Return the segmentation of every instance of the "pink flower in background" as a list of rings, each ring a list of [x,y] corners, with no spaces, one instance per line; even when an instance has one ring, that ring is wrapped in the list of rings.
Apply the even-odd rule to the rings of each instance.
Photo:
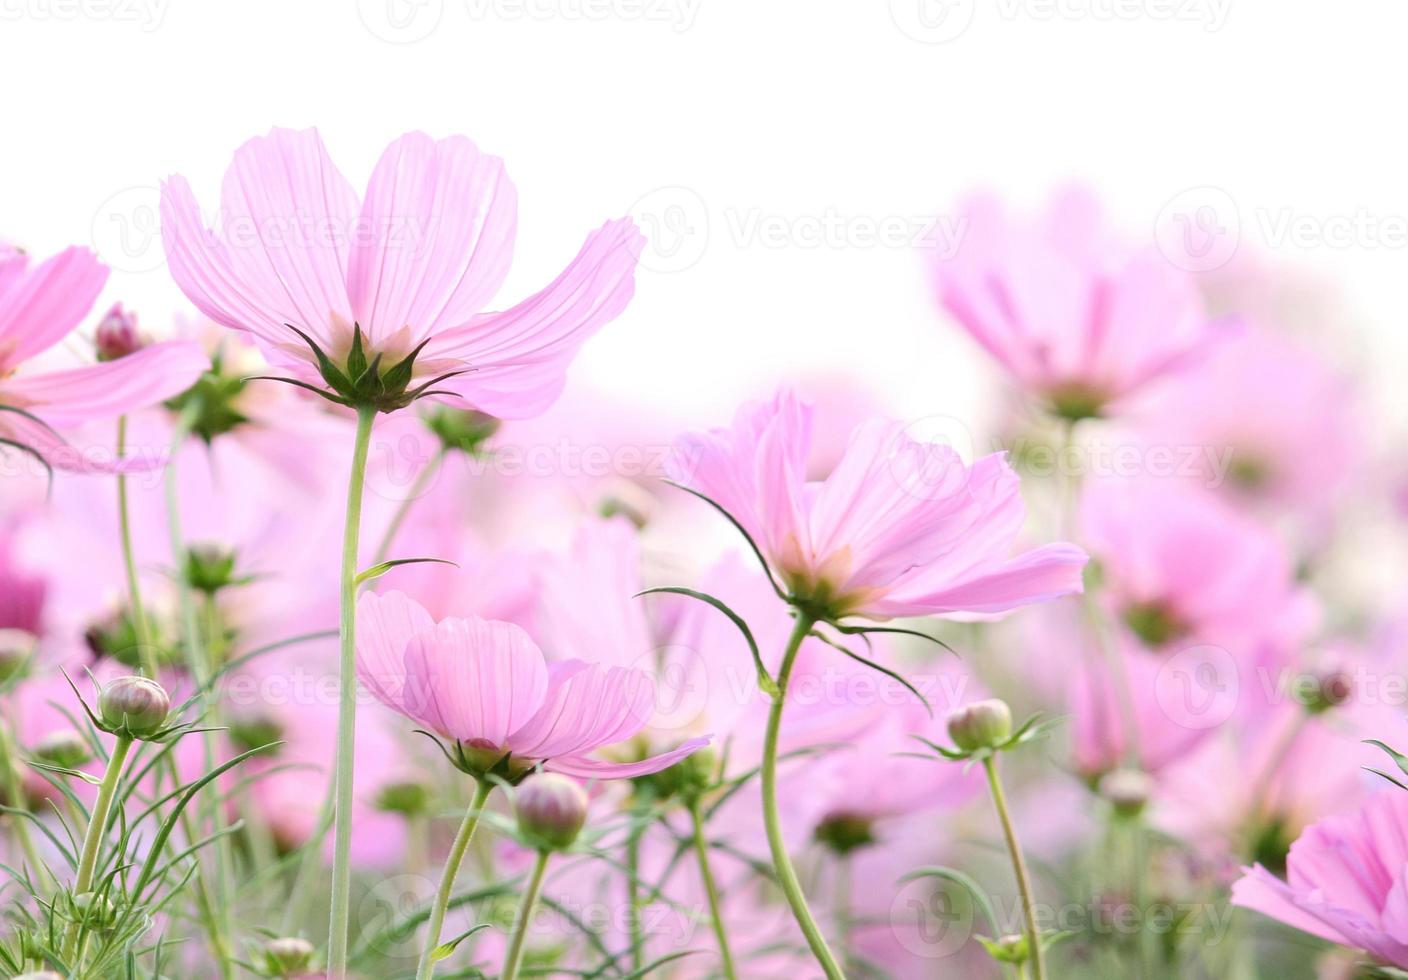
[[[1307,595],[1297,586],[1288,549],[1274,534],[1211,494],[1180,485],[1144,480],[1130,483],[1104,482],[1089,485],[1081,500],[1082,537],[1101,564],[1112,613],[1149,648],[1166,648],[1175,643],[1209,643],[1237,651],[1308,621]]]
[[[1360,428],[1352,380],[1329,366],[1324,355],[1267,328],[1254,328],[1218,346],[1206,360],[1163,389],[1134,422],[1141,441],[1152,447],[1206,447],[1210,451],[1197,457],[1198,471],[1189,475],[1201,485],[1228,494],[1235,502],[1250,502],[1323,531],[1362,462],[1366,447]]]
[[[1069,189],[1054,196],[1045,214],[1035,220],[1014,220],[994,198],[979,197],[967,202],[954,226],[951,240],[934,239],[928,252],[937,302],[1026,390],[1063,416],[1074,418],[1104,414],[1152,382],[1187,366],[1211,346],[1223,329],[1207,321],[1195,282],[1151,247],[1138,248],[1121,241],[1105,228],[1096,201],[1085,191]]]
[[[112,360],[82,366],[30,372],[19,369],[63,340],[89,311],[106,281],[108,270],[87,249],[71,247],[31,267],[27,254],[0,247],[0,441],[34,453],[50,467],[79,472],[109,472],[115,469],[151,466],[151,460],[116,461],[108,454],[86,454],[67,444],[54,430],[114,417],[161,401],[189,387],[208,365],[197,345],[180,342],[152,344]]]
[[[1323,939],[1365,951],[1385,964],[1408,968],[1408,822],[1408,794],[1390,790],[1373,795],[1356,813],[1329,817],[1309,827],[1291,847],[1284,883],[1258,864],[1233,886],[1232,904],[1254,910]]]
[[[382,379],[398,363],[414,354],[412,375],[389,383],[391,397],[446,373],[460,372],[432,387],[462,396],[470,406],[503,418],[525,418],[541,413],[561,391],[567,366],[584,340],[623,310],[633,293],[633,273],[644,240],[629,219],[612,220],[590,235],[565,271],[545,289],[502,313],[481,313],[497,293],[509,269],[516,227],[516,192],[499,159],[481,152],[467,139],[458,136],[436,141],[421,133],[409,133],[387,146],[361,199],[334,166],[316,131],[275,130],[240,147],[224,181],[219,232],[207,228],[186,179],[174,175],[164,184],[161,204],[163,239],[173,278],[197,307],[224,326],[251,332],[273,362],[321,389],[319,361],[299,330],[351,377],[360,365],[347,363],[358,328],[368,363],[378,358]]]
[[[365,594],[358,604],[358,675],[371,693],[389,707],[457,742],[461,752],[486,771],[505,760],[522,769],[542,762],[547,769],[581,777],[628,778],[663,770],[709,742],[707,738],[691,739],[668,753],[635,762],[610,762],[589,757],[594,750],[631,739],[648,723],[654,708],[654,685],[645,671],[567,660],[548,666],[540,650],[522,629],[511,624],[474,618],[435,620],[403,593]]]
[[[807,482],[804,474],[812,433],[812,410],[785,390],[769,401],[749,403],[739,409],[732,428],[680,437],[669,465],[673,479],[711,499],[732,516],[757,543],[794,598],[834,618],[851,614],[874,618],[962,613],[998,613],[1080,591],[1085,554],[1071,544],[1052,544],[1009,557],[1026,515],[1016,475],[1000,453],[985,457],[969,466],[948,446],[914,441],[901,423],[874,419],[856,428],[845,453],[825,482]]]

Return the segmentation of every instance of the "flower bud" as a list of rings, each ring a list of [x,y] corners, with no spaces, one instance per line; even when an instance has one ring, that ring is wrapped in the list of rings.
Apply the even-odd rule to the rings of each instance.
[[[1295,692],[1297,699],[1311,713],[1318,714],[1342,705],[1352,697],[1354,691],[1352,678],[1348,671],[1335,667],[1327,667],[1310,672],[1301,678]]]
[[[1153,790],[1153,781],[1148,774],[1136,769],[1117,769],[1105,774],[1099,782],[1098,789],[1100,795],[1110,802],[1116,813],[1122,816],[1136,816],[1143,810]]]
[[[94,338],[97,360],[102,361],[112,361],[136,352],[147,345],[147,340],[140,334],[135,313],[124,309],[118,302],[109,309],[97,326]]]
[[[236,557],[234,552],[214,544],[201,543],[191,545],[187,550],[183,563],[182,573],[185,581],[192,589],[211,595],[235,582],[234,572]]]
[[[135,675],[117,678],[102,689],[99,699],[99,714],[104,724],[112,733],[136,739],[148,738],[162,729],[170,709],[170,699],[164,689],[152,679]]]
[[[430,790],[424,783],[408,781],[387,784],[381,788],[376,798],[376,807],[382,811],[399,814],[406,817],[421,815],[428,811],[430,800]]]
[[[473,456],[480,452],[485,444],[498,430],[501,424],[499,419],[478,411],[437,405],[425,418],[426,424],[439,439],[446,450],[457,450]]]
[[[955,744],[962,750],[968,752],[995,748],[1007,740],[1012,734],[1012,718],[1010,709],[1004,701],[997,699],[988,699],[968,704],[951,714],[948,720],[948,732]]]
[[[105,929],[114,924],[117,914],[116,906],[110,899],[94,892],[84,892],[71,898],[74,921],[86,921],[91,928]]]
[[[308,940],[298,937],[282,937],[269,940],[264,947],[265,967],[274,975],[280,977],[290,977],[304,973],[309,969],[315,950],[314,946]]]
[[[281,740],[284,734],[284,726],[278,718],[270,714],[261,713],[235,718],[230,721],[228,733],[231,742],[242,752],[266,746]]]
[[[45,762],[66,769],[76,769],[92,759],[91,747],[79,732],[69,727],[51,732],[41,738],[34,747],[34,754]]]
[[[817,826],[814,832],[815,839],[829,848],[836,854],[845,855],[876,842],[871,818],[859,815],[837,813],[824,818]]]
[[[515,809],[519,831],[536,847],[546,851],[567,849],[573,844],[585,822],[589,803],[586,793],[576,781],[558,774],[542,773],[527,780],[518,790],[515,801]]]
[[[33,656],[38,642],[35,636],[27,630],[7,628],[0,630],[0,684],[18,676]]]

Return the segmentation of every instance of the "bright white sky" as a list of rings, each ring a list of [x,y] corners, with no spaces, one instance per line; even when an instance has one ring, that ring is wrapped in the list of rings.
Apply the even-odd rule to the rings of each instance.
[[[465,134],[506,159],[521,196],[520,244],[505,298],[512,301],[550,279],[603,218],[634,210],[658,242],[629,313],[588,346],[577,377],[708,417],[798,368],[845,367],[883,384],[898,411],[975,413],[984,385],[967,340],[939,326],[905,232],[981,183],[1028,202],[1072,176],[1091,181],[1133,234],[1150,235],[1161,208],[1189,188],[1211,187],[1241,215],[1241,247],[1271,247],[1340,279],[1355,316],[1344,343],[1367,351],[1382,381],[1401,375],[1408,348],[1408,160],[1400,99],[1408,87],[1408,5],[1374,0],[996,0],[770,0],[368,0],[294,4],[285,0],[0,0],[0,71],[6,90],[0,234],[42,254],[72,242],[93,243],[116,268],[108,298],[129,300],[155,328],[183,305],[161,266],[153,209],[157,179],[184,172],[209,208],[233,148],[273,124],[319,127],[341,169],[360,186],[385,143],[406,129]],[[1289,221],[1310,232],[1300,248],[1281,240]],[[1383,384],[1401,413],[1403,386]],[[876,222],[892,240],[874,241]]]

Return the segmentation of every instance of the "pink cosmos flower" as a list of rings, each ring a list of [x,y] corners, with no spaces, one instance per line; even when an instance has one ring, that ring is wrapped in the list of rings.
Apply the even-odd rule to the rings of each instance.
[[[49,467],[80,472],[103,472],[151,465],[147,460],[122,461],[81,453],[59,436],[54,427],[66,428],[101,419],[109,419],[161,401],[189,387],[208,365],[197,345],[173,341],[150,345],[114,360],[34,373],[19,369],[60,342],[89,311],[107,279],[108,271],[89,250],[74,246],[32,266],[26,253],[0,246],[0,444],[14,445],[37,456]]]
[[[197,307],[224,326],[251,332],[272,361],[307,383],[345,395],[343,381],[355,389],[352,400],[373,400],[386,411],[404,405],[428,381],[453,373],[429,388],[460,395],[472,406],[502,418],[526,418],[542,412],[560,392],[568,364],[583,341],[624,309],[633,292],[633,272],[644,240],[630,219],[612,220],[590,235],[565,271],[546,288],[504,312],[483,313],[509,270],[516,225],[516,192],[499,159],[483,153],[469,140],[458,136],[436,141],[421,133],[409,133],[387,146],[361,199],[333,164],[316,130],[275,130],[240,147],[224,180],[219,231],[208,229],[186,179],[173,175],[163,186],[161,208],[164,245],[174,279]]]
[[[935,241],[929,252],[936,300],[1019,384],[1062,416],[1078,418],[1103,414],[1151,382],[1186,366],[1212,345],[1220,329],[1207,320],[1194,279],[1165,260],[1153,247],[1134,248],[1106,230],[1097,204],[1086,191],[1071,188],[1054,195],[1046,213],[1034,221],[1014,220],[995,199],[984,196],[969,201],[960,214],[955,241]]]
[[[400,592],[363,595],[358,606],[358,675],[371,693],[386,705],[456,743],[458,762],[477,772],[501,767],[516,777],[540,762],[548,769],[584,778],[629,778],[663,770],[709,742],[707,738],[691,739],[670,752],[635,762],[612,762],[590,757],[592,751],[631,739],[649,722],[655,705],[652,678],[644,671],[569,660],[548,665],[540,650],[519,626],[476,618],[448,618],[436,623],[424,609]]]
[[[1328,941],[1364,950],[1385,964],[1408,968],[1408,834],[1408,794],[1389,790],[1374,795],[1355,813],[1329,817],[1309,827],[1289,850],[1286,881],[1282,881],[1259,865],[1252,868],[1233,886],[1232,903],[1256,911]]]
[[[966,465],[950,447],[913,440],[902,423],[874,419],[857,427],[841,460],[825,481],[809,482],[805,478],[813,411],[785,390],[769,401],[744,404],[731,427],[679,438],[668,471],[676,481],[706,497],[733,517],[756,543],[795,601],[829,620],[852,614],[871,618],[968,613],[992,614],[1081,591],[1081,573],[1087,556],[1072,544],[1052,544],[1009,557],[1026,515],[1015,473],[999,453]]]

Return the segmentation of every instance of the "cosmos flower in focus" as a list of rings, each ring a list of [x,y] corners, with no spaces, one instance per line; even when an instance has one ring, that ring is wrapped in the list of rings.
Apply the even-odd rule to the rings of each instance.
[[[181,341],[124,347],[119,356],[75,367],[30,371],[25,366],[63,340],[89,311],[107,279],[108,271],[89,250],[73,246],[35,265],[24,252],[0,246],[0,443],[34,455],[50,468],[81,472],[106,472],[151,466],[150,459],[117,460],[109,453],[85,453],[68,444],[56,430],[114,417],[161,401],[188,387],[208,366],[199,346]]]
[[[707,498],[732,517],[758,546],[794,605],[828,622],[851,615],[873,618],[970,613],[993,614],[1081,591],[1085,554],[1072,544],[1051,544],[1012,556],[1013,545],[1026,517],[1016,475],[1000,453],[981,458],[969,466],[948,446],[915,441],[900,422],[873,420],[856,427],[843,456],[825,481],[807,482],[806,465],[812,438],[812,409],[785,390],[770,400],[741,406],[731,428],[687,435],[677,440],[668,471],[675,481]]]
[[[462,396],[467,406],[510,420],[542,413],[563,387],[566,368],[582,342],[623,310],[633,293],[635,264],[645,241],[629,218],[610,221],[592,233],[560,276],[541,291],[502,313],[481,312],[499,290],[511,262],[516,226],[516,192],[501,162],[459,135],[438,141],[410,132],[387,146],[361,199],[335,167],[315,130],[275,129],[237,149],[222,190],[219,231],[207,227],[187,180],[174,175],[162,186],[162,238],[173,277],[195,306],[220,324],[252,333],[272,363],[344,405],[371,404],[387,412],[434,392]]]
[[[592,751],[633,738],[649,721],[656,705],[651,675],[631,668],[603,666],[573,659],[548,665],[541,651],[521,628],[508,623],[471,618],[448,618],[436,623],[424,609],[400,592],[363,595],[358,606],[358,676],[377,699],[451,741],[456,766],[479,776],[494,771],[516,780],[541,763],[546,769],[585,778],[629,778],[661,771],[709,742],[707,738],[694,738],[666,753],[636,762],[618,763],[590,757]]]
[[[1059,416],[1074,419],[1104,415],[1151,382],[1178,371],[1202,356],[1227,328],[1209,321],[1193,278],[1166,260],[1152,245],[1141,249],[1119,240],[1104,227],[1098,206],[1086,192],[1073,189],[1055,195],[1046,213],[1034,221],[1013,219],[996,200],[983,196],[972,200],[962,209],[953,241],[934,240],[928,252],[934,293],[939,304],[1026,390]]]

